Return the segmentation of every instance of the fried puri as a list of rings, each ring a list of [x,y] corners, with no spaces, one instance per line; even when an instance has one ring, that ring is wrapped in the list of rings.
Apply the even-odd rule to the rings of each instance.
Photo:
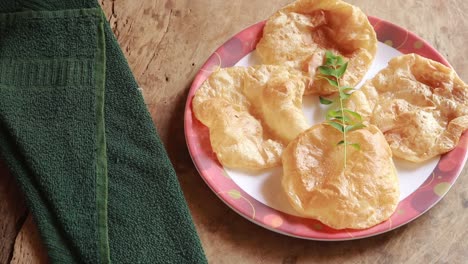
[[[462,134],[468,127],[468,87],[457,75],[455,71],[439,63],[414,54],[409,54],[392,59],[387,67],[370,80],[359,90],[352,94],[348,102],[348,107],[360,113],[366,120],[375,125],[383,132],[392,150],[395,157],[414,162],[421,162],[452,150],[457,145]]]
[[[282,184],[290,203],[298,213],[305,217],[314,218],[335,229],[342,229],[346,228],[357,229],[369,228],[386,220],[393,214],[399,201],[399,182],[392,158],[392,153],[381,131],[373,125],[347,133],[347,142],[360,143],[360,151],[348,145],[346,167],[344,165],[344,146],[336,144],[343,139],[342,133],[326,124],[318,124],[303,132],[294,140],[289,143],[282,156],[283,168]]]
[[[348,62],[348,67],[341,84],[353,87],[359,83],[369,68],[375,56],[377,48],[377,41],[375,32],[364,13],[358,8],[339,0],[299,0],[278,11],[267,20],[263,33],[263,37],[257,45],[256,49],[261,59],[264,64],[286,65],[302,71],[308,76],[309,82],[306,88],[306,94],[328,95],[337,91],[335,87],[331,86],[328,82],[317,75],[317,67],[323,65],[325,52],[329,50],[344,57]]]
[[[302,99],[306,81],[300,72],[286,67],[261,65],[253,67],[237,67],[221,69],[211,75],[196,92],[193,101],[193,108],[196,118],[209,128],[211,145],[219,160],[224,166],[252,170],[257,170],[281,165],[281,155],[285,145],[303,131],[309,127],[302,111]]]

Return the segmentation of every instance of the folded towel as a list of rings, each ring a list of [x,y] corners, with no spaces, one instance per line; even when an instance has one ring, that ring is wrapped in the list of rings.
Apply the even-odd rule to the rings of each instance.
[[[0,153],[24,191],[48,251],[52,263],[185,263],[206,263],[202,248],[172,166],[160,141],[129,67],[97,3],[93,0],[25,0],[21,1],[1,0],[0,5],[0,99]]]

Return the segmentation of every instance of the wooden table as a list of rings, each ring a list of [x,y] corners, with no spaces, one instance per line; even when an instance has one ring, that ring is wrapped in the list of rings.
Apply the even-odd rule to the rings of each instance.
[[[143,0],[138,1],[102,0],[101,3],[138,82],[144,90],[145,98],[156,125],[176,170],[210,263],[311,263],[316,262],[339,263],[466,263],[468,256],[468,172],[466,167],[457,182],[443,200],[432,209],[412,223],[382,235],[362,240],[343,242],[322,242],[308,241],[287,237],[264,229],[246,220],[231,210],[216,197],[199,176],[187,151],[183,129],[183,111],[188,90],[196,72],[213,51],[232,35],[249,25],[264,19],[291,0],[239,0],[233,1],[211,0]],[[364,0],[350,0],[349,2],[360,7],[368,14],[388,20],[406,28],[427,40],[446,57],[464,80],[468,82],[468,2],[464,0],[386,0],[382,1]],[[21,194],[11,177],[0,175],[0,263],[47,263],[46,254]]]

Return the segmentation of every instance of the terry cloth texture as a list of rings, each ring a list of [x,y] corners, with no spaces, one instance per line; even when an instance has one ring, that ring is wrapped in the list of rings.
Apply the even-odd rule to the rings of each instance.
[[[52,263],[207,263],[172,166],[161,143],[129,67],[97,3],[93,0],[55,1],[26,0],[22,1],[2,0],[0,4],[0,97],[0,153],[25,193]]]

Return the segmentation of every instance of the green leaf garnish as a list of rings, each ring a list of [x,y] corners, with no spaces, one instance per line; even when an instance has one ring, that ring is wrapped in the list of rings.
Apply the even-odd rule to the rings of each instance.
[[[345,132],[348,132],[353,131],[358,129],[363,128],[366,126],[361,123],[357,123],[359,124],[347,125],[345,128]]]
[[[336,62],[337,61],[336,57],[332,52],[327,50],[325,54],[326,61],[326,65],[334,65]]]
[[[333,101],[328,99],[321,96],[319,96],[320,103],[325,105],[329,105],[333,103]]]
[[[335,87],[339,87],[338,81],[334,79],[325,78],[328,82],[329,84]]]
[[[334,119],[341,121],[343,123],[347,123],[351,122],[351,119],[345,116],[336,116]],[[333,120],[332,118],[331,120]]]
[[[318,68],[320,73],[324,75],[333,75],[334,73],[334,69],[324,66],[319,66]]]
[[[344,63],[343,57],[339,56],[335,56],[337,57],[337,64],[341,65],[345,64]]]
[[[325,79],[331,85],[338,88],[338,98],[333,101],[323,97],[319,97],[321,104],[329,105],[334,103],[339,104],[339,108],[332,110],[328,110],[326,114],[326,123],[339,131],[343,134],[343,139],[336,144],[344,146],[344,166],[346,169],[347,151],[347,146],[349,145],[360,151],[360,147],[359,143],[348,143],[346,135],[347,133],[364,127],[366,126],[362,123],[362,116],[358,113],[343,107],[344,101],[348,99],[354,90],[354,87],[344,86],[340,86],[340,80],[344,75],[348,66],[348,62],[341,56],[335,55],[330,51],[326,51],[325,56],[325,64],[318,67],[319,74],[318,78]]]
[[[347,99],[352,95],[342,92],[341,89],[339,92],[341,100],[342,99]]]
[[[331,126],[338,130],[338,131],[343,132],[345,131],[343,130],[345,130],[343,125],[337,122],[331,121],[326,122]]]
[[[338,116],[341,116],[341,111],[330,109],[329,111],[328,109],[326,116],[327,120],[332,119]]]
[[[354,143],[350,144],[347,144],[353,147],[357,150],[360,150],[361,148],[359,143]]]
[[[341,78],[344,74],[347,68],[348,63],[346,61],[346,63],[336,69],[335,74],[334,76],[338,78]]]
[[[349,115],[356,119],[356,120],[361,121],[362,121],[362,116],[358,113],[349,109],[345,109],[347,108],[343,109],[344,112]]]
[[[344,87],[341,87],[341,91],[343,91],[345,93],[350,94],[350,92],[354,91],[354,88],[346,86],[342,86]]]

